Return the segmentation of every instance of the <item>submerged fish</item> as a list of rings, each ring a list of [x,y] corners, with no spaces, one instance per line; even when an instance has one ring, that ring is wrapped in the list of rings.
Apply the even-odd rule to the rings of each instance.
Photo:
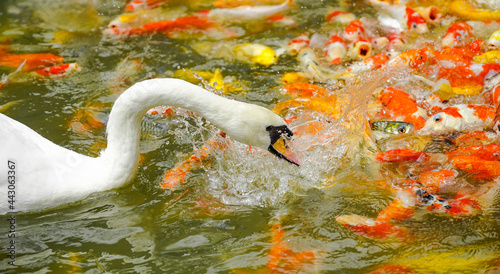
[[[141,122],[141,137],[151,137],[162,138],[168,136],[169,134],[168,132],[170,128],[168,124],[161,123],[150,119],[143,118]]]
[[[374,121],[376,122],[372,122],[372,129],[375,130],[382,131],[386,133],[395,134],[401,134],[408,133],[413,129],[414,125],[410,123],[395,121]]]

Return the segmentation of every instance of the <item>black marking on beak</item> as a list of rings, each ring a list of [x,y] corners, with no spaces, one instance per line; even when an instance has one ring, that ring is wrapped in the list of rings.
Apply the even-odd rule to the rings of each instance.
[[[267,151],[269,151],[273,154],[278,157],[298,166],[299,166],[299,164],[289,160],[282,154],[276,150],[273,146],[280,138],[283,138],[283,140],[288,140],[293,136],[293,132],[285,125],[281,125],[283,126],[268,126],[266,129],[269,133],[271,141]]]

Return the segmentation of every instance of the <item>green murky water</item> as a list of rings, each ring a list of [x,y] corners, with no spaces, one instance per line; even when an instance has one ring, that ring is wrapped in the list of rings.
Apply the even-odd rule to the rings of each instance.
[[[373,217],[392,201],[391,193],[371,184],[370,168],[361,161],[344,162],[340,160],[350,148],[343,142],[327,150],[312,150],[303,156],[304,164],[300,169],[265,153],[249,151],[245,145],[231,143],[227,151],[218,151],[209,163],[191,172],[186,183],[174,190],[159,188],[164,174],[196,146],[201,146],[214,129],[202,125],[202,119],[179,115],[180,122],[174,125],[169,136],[158,139],[145,138],[141,145],[144,157],[135,180],[125,187],[102,193],[96,193],[84,200],[58,208],[35,213],[16,214],[15,268],[9,265],[8,220],[0,220],[0,271],[5,272],[38,272],[201,273],[266,272],[272,243],[272,225],[280,223],[284,230],[284,240],[293,252],[312,250],[316,253],[315,259],[303,261],[288,272],[349,273],[366,273],[386,264],[399,264],[407,266],[419,273],[480,273],[498,264],[500,257],[500,219],[498,202],[486,212],[467,218],[453,218],[428,214],[402,223],[415,237],[402,241],[377,241],[357,236],[337,223],[334,217],[344,214],[357,214]],[[61,79],[41,80],[31,77],[4,86],[0,91],[0,105],[17,100],[23,100],[6,110],[5,114],[25,124],[55,143],[83,154],[95,156],[106,137],[104,130],[91,130],[81,135],[67,129],[76,111],[90,102],[103,102],[108,108],[116,97],[113,84],[119,81],[121,90],[137,81],[154,77],[171,76],[175,70],[183,68],[213,72],[216,68],[244,83],[248,91],[226,95],[235,99],[254,103],[270,108],[284,97],[275,91],[284,72],[301,71],[295,59],[285,55],[275,65],[264,67],[199,55],[193,50],[190,41],[174,40],[158,35],[119,40],[105,39],[101,32],[112,19],[121,14],[126,2],[117,0],[73,1],[13,1],[0,1],[0,38],[14,51],[20,53],[46,52],[64,56],[65,62],[77,62],[83,71]],[[300,24],[296,29],[274,28],[254,35],[238,38],[238,42],[258,42],[277,48],[285,41],[307,30],[311,32],[318,29],[328,6],[338,6],[336,1],[303,1],[290,13]],[[119,66],[128,60],[138,60],[141,68],[127,69]],[[310,187],[325,182],[331,186],[327,188]],[[54,42],[57,37],[65,34],[64,42]],[[3,69],[0,74],[8,74],[13,70]],[[125,82],[115,79],[126,74]],[[200,7],[210,8],[209,1]],[[363,6],[356,11],[364,13]]]

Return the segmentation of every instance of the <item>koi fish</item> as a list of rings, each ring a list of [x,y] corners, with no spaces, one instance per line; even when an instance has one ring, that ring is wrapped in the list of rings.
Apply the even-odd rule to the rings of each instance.
[[[329,91],[322,87],[313,84],[303,83],[293,83],[295,84],[290,84],[283,86],[282,91],[283,89],[283,93],[287,94],[295,98],[299,97],[300,98],[323,97],[330,93],[332,91]]]
[[[475,156],[488,161],[500,161],[500,144],[486,144],[488,145],[474,146],[470,147],[462,148],[444,154],[451,160],[456,157],[461,156]]]
[[[475,131],[471,132],[467,132],[458,136],[454,141],[455,144],[459,147],[461,147],[478,146],[500,141],[500,136],[497,134],[493,132],[487,131]]]
[[[387,34],[388,41],[387,50],[390,51],[396,51],[403,47],[405,44],[406,43],[403,36],[399,33],[393,32],[388,35]]]
[[[415,11],[417,11],[425,20],[428,24],[435,25],[440,24],[443,16],[443,13],[440,11],[438,7],[434,6],[429,6],[427,7],[415,7]]]
[[[356,20],[356,16],[352,13],[345,12],[337,10],[335,10],[333,11],[328,13],[325,17],[326,21],[329,23],[333,23],[348,24],[353,21]]]
[[[372,47],[371,43],[368,42],[368,40],[361,39],[351,44],[348,51],[348,55],[351,59],[358,60],[362,60],[367,58],[371,56],[372,54]]]
[[[300,51],[297,58],[302,68],[304,68],[305,72],[309,78],[311,78],[323,82],[328,78],[325,73],[326,69],[321,66],[317,57],[313,50],[309,48],[305,48]]]
[[[172,189],[178,187],[186,181],[186,176],[194,166],[198,166],[207,159],[211,152],[216,149],[223,149],[226,147],[226,143],[219,141],[219,137],[225,138],[227,136],[221,132],[215,136],[210,139],[200,148],[193,152],[193,155],[185,160],[178,163],[171,169],[165,173],[163,182],[159,185],[165,189]]]
[[[215,21],[213,22],[236,23],[262,21],[269,18],[284,12],[290,10],[293,5],[293,0],[287,0],[279,5],[253,6],[240,6],[233,8],[218,8],[214,9],[204,12],[208,19]]]
[[[347,52],[347,45],[345,41],[338,35],[332,35],[330,37],[325,45],[324,50],[326,58],[327,61],[331,64],[340,64],[345,56]]]
[[[278,58],[275,51],[270,47],[265,45],[253,43],[246,43],[237,45],[232,48],[234,55],[235,59],[240,61],[259,64],[261,65],[268,66],[275,64],[277,62]]]
[[[19,68],[21,64],[25,64],[21,67],[21,71],[30,71],[42,68],[53,65],[57,65],[62,64],[63,60],[63,56],[59,56],[48,53],[35,53],[31,54],[0,54],[0,66],[12,68]]]
[[[68,128],[74,132],[80,134],[88,134],[92,130],[103,130],[105,126],[102,118],[98,117],[100,116],[99,112],[105,108],[105,104],[98,102],[90,102],[85,105],[87,106],[77,110],[75,114],[71,120],[68,124]]]
[[[425,186],[426,190],[432,192],[430,193],[435,193],[448,187],[455,184],[455,180],[458,174],[458,172],[454,170],[447,170],[443,169],[441,170],[434,170],[423,172],[419,177],[419,182]]]
[[[461,0],[453,0],[449,5],[449,9],[461,17],[466,18],[472,20],[482,21],[487,20],[500,20],[500,10],[496,9],[496,10],[481,9],[474,7],[469,1]],[[495,1],[490,2],[495,4]]]
[[[351,65],[347,68],[347,71],[353,73],[359,73],[369,71],[380,68],[381,67],[390,60],[386,53],[380,53],[375,55],[368,57],[361,61],[356,62]]]
[[[403,134],[408,133],[413,129],[414,125],[410,123],[401,122],[393,121],[373,121],[375,122],[371,122],[372,128],[373,130],[382,131],[386,133],[395,134]]]
[[[487,41],[487,49],[489,50],[493,50],[500,49],[500,30],[496,30],[498,31],[493,32]]]
[[[378,16],[378,20],[380,24],[388,27],[393,28],[401,32],[405,31],[418,33],[419,34],[428,33],[428,27],[425,19],[416,11],[410,8],[405,6],[393,5],[383,7],[391,16],[387,16],[382,14]]]
[[[429,160],[430,156],[424,152],[416,151],[409,149],[403,148],[405,149],[395,149],[389,150],[385,152],[376,154],[376,160],[382,162],[393,162],[414,161],[424,161]]]
[[[457,22],[450,26],[442,37],[441,40],[441,47],[462,47],[468,44],[473,41],[475,37],[473,33],[473,29],[468,23],[464,22]]]
[[[285,272],[297,272],[301,269],[305,262],[311,261],[316,258],[316,251],[312,250],[307,250],[299,252],[294,252],[288,247],[287,243],[284,239],[285,232],[280,223],[272,225],[272,244],[269,255],[269,260],[267,266],[270,269],[274,271]]]
[[[386,49],[389,43],[389,39],[386,37],[380,36],[382,37],[371,37],[370,36],[369,41],[372,45],[374,50],[377,51],[382,51]]]
[[[389,61],[388,64],[390,66],[400,66],[404,64],[408,66],[413,69],[418,69],[422,67],[427,61],[431,52],[429,48],[418,48],[414,49],[410,49],[399,54]]]
[[[172,0],[132,0],[124,7],[125,11],[130,12],[134,12],[139,10],[150,9],[154,9],[164,4],[171,2],[176,2]]]
[[[361,38],[365,38],[365,30],[363,26],[363,23],[359,20],[354,20],[349,23],[344,29],[343,34],[344,39],[345,39],[352,42],[360,40]]]
[[[378,113],[375,116],[385,119],[390,119],[394,121],[401,121],[413,124],[416,130],[422,129],[427,119],[427,114],[425,110],[418,106],[415,100],[411,98],[409,94],[405,92],[399,87],[391,87],[383,87],[377,96],[377,101],[379,105]]]
[[[364,216],[352,214],[353,215],[345,215],[337,216],[336,219],[337,223],[346,227],[351,231],[358,235],[377,240],[389,240],[387,239],[405,240],[411,237],[408,230],[391,223],[383,222]]]
[[[458,156],[453,158],[452,162],[456,167],[460,169],[468,172],[474,174],[473,177],[477,179],[490,179],[497,178],[500,174],[500,161],[494,161],[484,160],[483,158],[476,156],[465,155],[463,156]]]
[[[424,126],[421,130],[422,133],[436,133],[452,131],[462,131],[472,129],[492,127],[495,114],[495,108],[487,105],[473,104],[461,104],[449,107],[434,115],[426,121]]]
[[[393,222],[400,222],[410,218],[414,216],[415,205],[417,201],[415,194],[409,189],[397,189],[395,192],[395,197],[391,203],[383,210],[378,214],[375,220],[379,222],[386,222],[384,223]]]
[[[66,76],[71,73],[81,71],[82,68],[76,63],[68,63],[70,64],[65,64],[54,66],[47,67],[42,69],[36,70],[35,71],[36,74],[46,77],[62,77]]]
[[[310,41],[308,34],[303,34],[291,40],[287,45],[287,49],[290,55],[294,56],[298,54],[302,49],[309,47]]]
[[[282,3],[282,0],[217,0],[212,3],[213,7],[222,8],[233,8],[246,5],[274,5]]]
[[[428,111],[433,113],[438,112],[448,107],[448,103],[449,101],[444,99],[437,95],[433,93],[424,98],[421,103],[422,107]]]

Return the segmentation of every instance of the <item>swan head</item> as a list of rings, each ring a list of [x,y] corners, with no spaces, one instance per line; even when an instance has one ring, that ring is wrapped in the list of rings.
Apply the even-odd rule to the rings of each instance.
[[[291,148],[291,141],[293,133],[287,126],[285,121],[280,116],[265,108],[255,105],[241,102],[231,101],[236,103],[238,109],[232,119],[218,126],[227,134],[237,141],[252,146],[260,147],[266,149],[276,156],[296,165],[300,165],[302,163]]]

